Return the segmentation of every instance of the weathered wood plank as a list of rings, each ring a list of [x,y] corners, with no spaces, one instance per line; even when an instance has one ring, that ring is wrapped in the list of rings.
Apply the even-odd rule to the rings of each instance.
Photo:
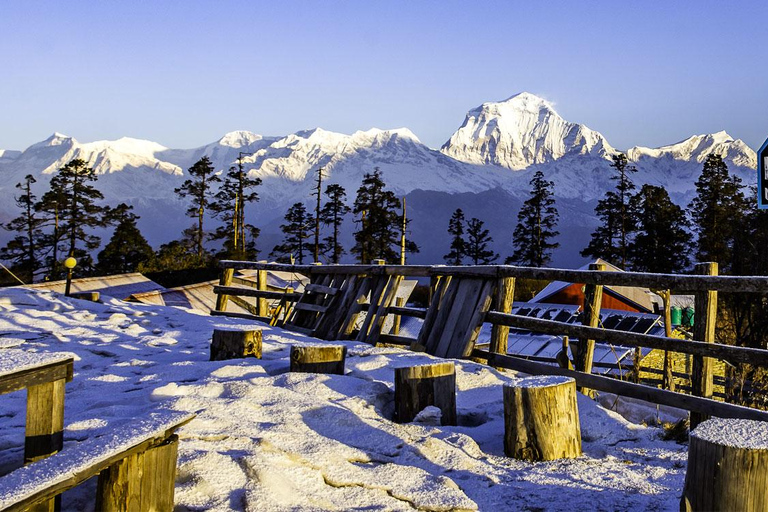
[[[327,311],[327,307],[322,305],[301,302],[297,302],[294,307],[295,310],[316,312],[317,313],[323,313]]]
[[[250,297],[256,297],[275,300],[279,300],[284,298],[288,300],[295,301],[299,299],[302,294],[298,293],[292,293],[273,291],[259,290],[250,288],[246,288],[226,286],[214,286],[214,293]]]
[[[496,311],[503,313],[511,313],[514,295],[515,281],[515,277],[505,277],[497,280],[494,297],[494,307]],[[495,353],[506,354],[508,345],[509,327],[501,324],[494,324],[492,327],[490,347],[490,351]]]
[[[582,325],[593,328],[597,327],[600,320],[600,314],[602,302],[603,290],[603,286],[589,283],[585,285],[584,300],[584,309],[582,317]],[[594,357],[595,338],[581,338],[578,351],[575,355],[575,366],[577,370],[587,373],[591,373]],[[603,264],[599,263],[593,263],[589,265],[589,270],[594,271],[602,271],[607,267]],[[579,391],[589,395],[589,389],[583,388]]]
[[[375,345],[377,343],[387,315],[389,307],[391,306],[396,296],[399,287],[403,279],[403,276],[394,275],[390,277],[390,282],[387,289],[383,294],[377,309],[375,311],[375,316],[370,326],[367,342]]]
[[[466,325],[466,331],[460,342],[453,345],[447,356],[452,358],[469,357],[473,349],[478,336],[484,322],[485,316],[492,302],[493,281],[487,279],[478,297],[477,303],[470,319]]]
[[[389,344],[405,346],[409,346],[413,343],[418,341],[414,338],[399,335],[389,334],[381,334],[379,338],[379,343],[385,344]]]
[[[485,321],[493,323],[503,323],[510,326],[547,334],[564,335],[580,339],[593,338],[597,340],[613,344],[633,347],[637,346],[716,358],[734,363],[749,363],[762,366],[768,366],[768,350],[676,339],[629,332],[598,328],[593,328],[572,324],[510,314],[506,314],[490,311],[486,315]]]
[[[421,351],[425,350],[427,341],[431,334],[432,328],[439,312],[441,302],[444,296],[444,293],[451,281],[451,277],[442,277],[435,285],[435,287],[430,296],[430,304],[419,334],[417,342],[411,346],[412,350],[417,350]]]
[[[234,268],[224,268],[221,275],[219,285],[222,288],[229,287],[232,281],[234,274]],[[225,311],[227,303],[228,298],[225,292],[221,292],[214,290],[215,293],[218,293],[215,309],[218,311]]]
[[[271,320],[271,317],[261,317],[250,314],[233,312],[223,311],[212,311],[209,313],[213,316],[225,316],[234,318],[238,318],[257,321],[267,323],[265,324],[270,324]]]
[[[13,373],[0,376],[0,394],[8,393],[24,389],[33,386],[63,379],[67,382],[71,381],[73,377],[73,358],[69,358],[45,365],[35,367]]]
[[[307,291],[315,293],[319,293],[329,295],[335,295],[339,290],[330,286],[325,286],[317,284],[310,284],[305,287],[305,291]]]
[[[505,356],[483,351],[475,351],[479,356],[487,357],[489,366],[506,368],[533,375],[561,375],[574,378],[577,385],[655,403],[725,418],[738,418],[768,421],[768,412],[705,398],[673,392],[657,388],[596,375],[590,375],[580,372],[561,368],[557,366],[527,360],[512,356]]]
[[[421,308],[416,308],[404,306],[390,306],[389,313],[404,316],[419,318],[423,319],[426,318],[427,313],[427,309]]]
[[[713,344],[715,340],[715,329],[717,313],[717,291],[696,292],[694,305],[695,315],[693,330],[694,338],[703,342]],[[713,390],[713,362],[712,358],[694,355],[692,363],[692,373],[691,382],[694,396],[711,397]],[[709,275],[718,275],[718,264],[713,262],[697,264],[695,268],[698,273]],[[691,415],[690,423],[691,429],[695,428],[698,424],[707,419],[706,416],[697,413]]]
[[[477,303],[478,297],[485,281],[481,279],[460,279],[458,282],[459,286],[452,304],[450,314],[445,320],[442,332],[439,339],[436,344],[433,352],[428,352],[439,357],[448,357],[451,347],[454,343],[463,344],[464,339],[463,335],[467,328],[468,323]]]

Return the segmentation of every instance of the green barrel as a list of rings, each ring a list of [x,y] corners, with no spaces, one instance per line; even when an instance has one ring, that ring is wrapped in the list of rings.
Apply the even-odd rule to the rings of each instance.
[[[681,307],[677,306],[673,306],[671,309],[671,326],[677,326],[681,325],[682,319],[682,311]]]
[[[690,307],[687,307],[682,310],[682,324],[687,327],[693,327],[694,321],[694,314],[695,316],[694,308]]]

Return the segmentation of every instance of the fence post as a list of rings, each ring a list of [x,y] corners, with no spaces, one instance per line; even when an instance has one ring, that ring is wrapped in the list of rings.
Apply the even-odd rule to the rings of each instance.
[[[234,275],[234,268],[224,268],[222,272],[219,283],[220,286],[230,286]],[[220,293],[217,297],[216,306],[216,311],[225,311],[228,300],[228,295]]]
[[[599,323],[601,306],[603,293],[603,285],[586,284],[584,294],[584,308],[582,320],[582,324],[589,327],[597,327]],[[576,357],[576,369],[587,374],[591,374],[593,363],[595,340],[593,339],[580,340]],[[589,271],[604,271],[606,267],[603,263],[594,263],[589,265]],[[590,390],[583,387],[579,390],[585,394],[590,394]]]
[[[395,335],[399,335],[400,329],[401,319],[401,315],[397,314],[393,316],[393,322],[391,330],[391,334]],[[405,304],[405,297],[396,297],[395,302],[396,307],[403,307]]]
[[[697,291],[695,295],[693,336],[694,340],[710,343],[715,343],[715,327],[717,315],[717,291],[706,290],[708,291]],[[700,397],[711,398],[713,393],[713,367],[711,358],[695,355],[693,359],[692,370],[692,394]],[[718,263],[714,262],[698,263],[695,267],[696,274],[713,276],[718,275]],[[691,412],[690,419],[690,430],[709,417],[701,413]]]
[[[257,290],[262,291],[267,291],[267,270],[258,270],[256,277],[256,285]],[[268,317],[268,304],[266,298],[261,297],[257,299],[257,312],[258,316],[264,317]]]
[[[494,306],[496,311],[503,313],[511,313],[513,302],[515,283],[515,277],[503,277],[498,279],[494,297]],[[492,328],[490,347],[490,352],[506,355],[507,351],[509,332],[509,326],[494,324]]]

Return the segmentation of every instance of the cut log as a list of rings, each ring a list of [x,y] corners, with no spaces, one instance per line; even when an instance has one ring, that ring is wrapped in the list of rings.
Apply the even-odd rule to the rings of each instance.
[[[290,372],[299,372],[343,375],[345,370],[345,362],[347,347],[343,345],[330,345],[309,344],[305,345],[292,345],[290,353]]]
[[[735,510],[747,512],[768,510],[768,423],[753,420],[713,418],[702,423],[690,433],[688,463],[680,511],[726,511]]]
[[[580,427],[577,405],[575,379],[557,376],[538,376],[525,378],[504,386],[504,416],[505,420],[504,451],[508,456],[518,459],[530,461],[542,461],[577,457],[582,454]]]
[[[402,423],[411,422],[424,409],[430,405],[439,408],[442,414],[441,425],[456,425],[457,420],[456,403],[456,382],[455,367],[453,362],[442,362],[440,363],[399,368],[395,368],[395,421]]]
[[[262,332],[260,329],[252,330],[235,330],[215,329],[212,338],[210,353],[210,360],[214,361],[250,357],[262,358]]]

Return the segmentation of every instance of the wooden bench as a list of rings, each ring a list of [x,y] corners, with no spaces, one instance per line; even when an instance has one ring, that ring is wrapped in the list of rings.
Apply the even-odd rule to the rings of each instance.
[[[62,446],[63,437],[64,384],[72,380],[74,355],[67,353],[35,353],[17,349],[0,349],[0,394],[27,389],[26,433],[25,438],[25,463],[36,461],[59,451]]]
[[[96,510],[121,511],[172,511],[174,494],[178,439],[175,430],[193,419],[195,414],[170,411],[152,413],[99,437],[92,437],[74,446],[68,446],[61,452],[42,460],[18,469],[0,478],[0,512],[46,509],[57,495],[82,483],[98,474],[98,486],[95,500]]]

